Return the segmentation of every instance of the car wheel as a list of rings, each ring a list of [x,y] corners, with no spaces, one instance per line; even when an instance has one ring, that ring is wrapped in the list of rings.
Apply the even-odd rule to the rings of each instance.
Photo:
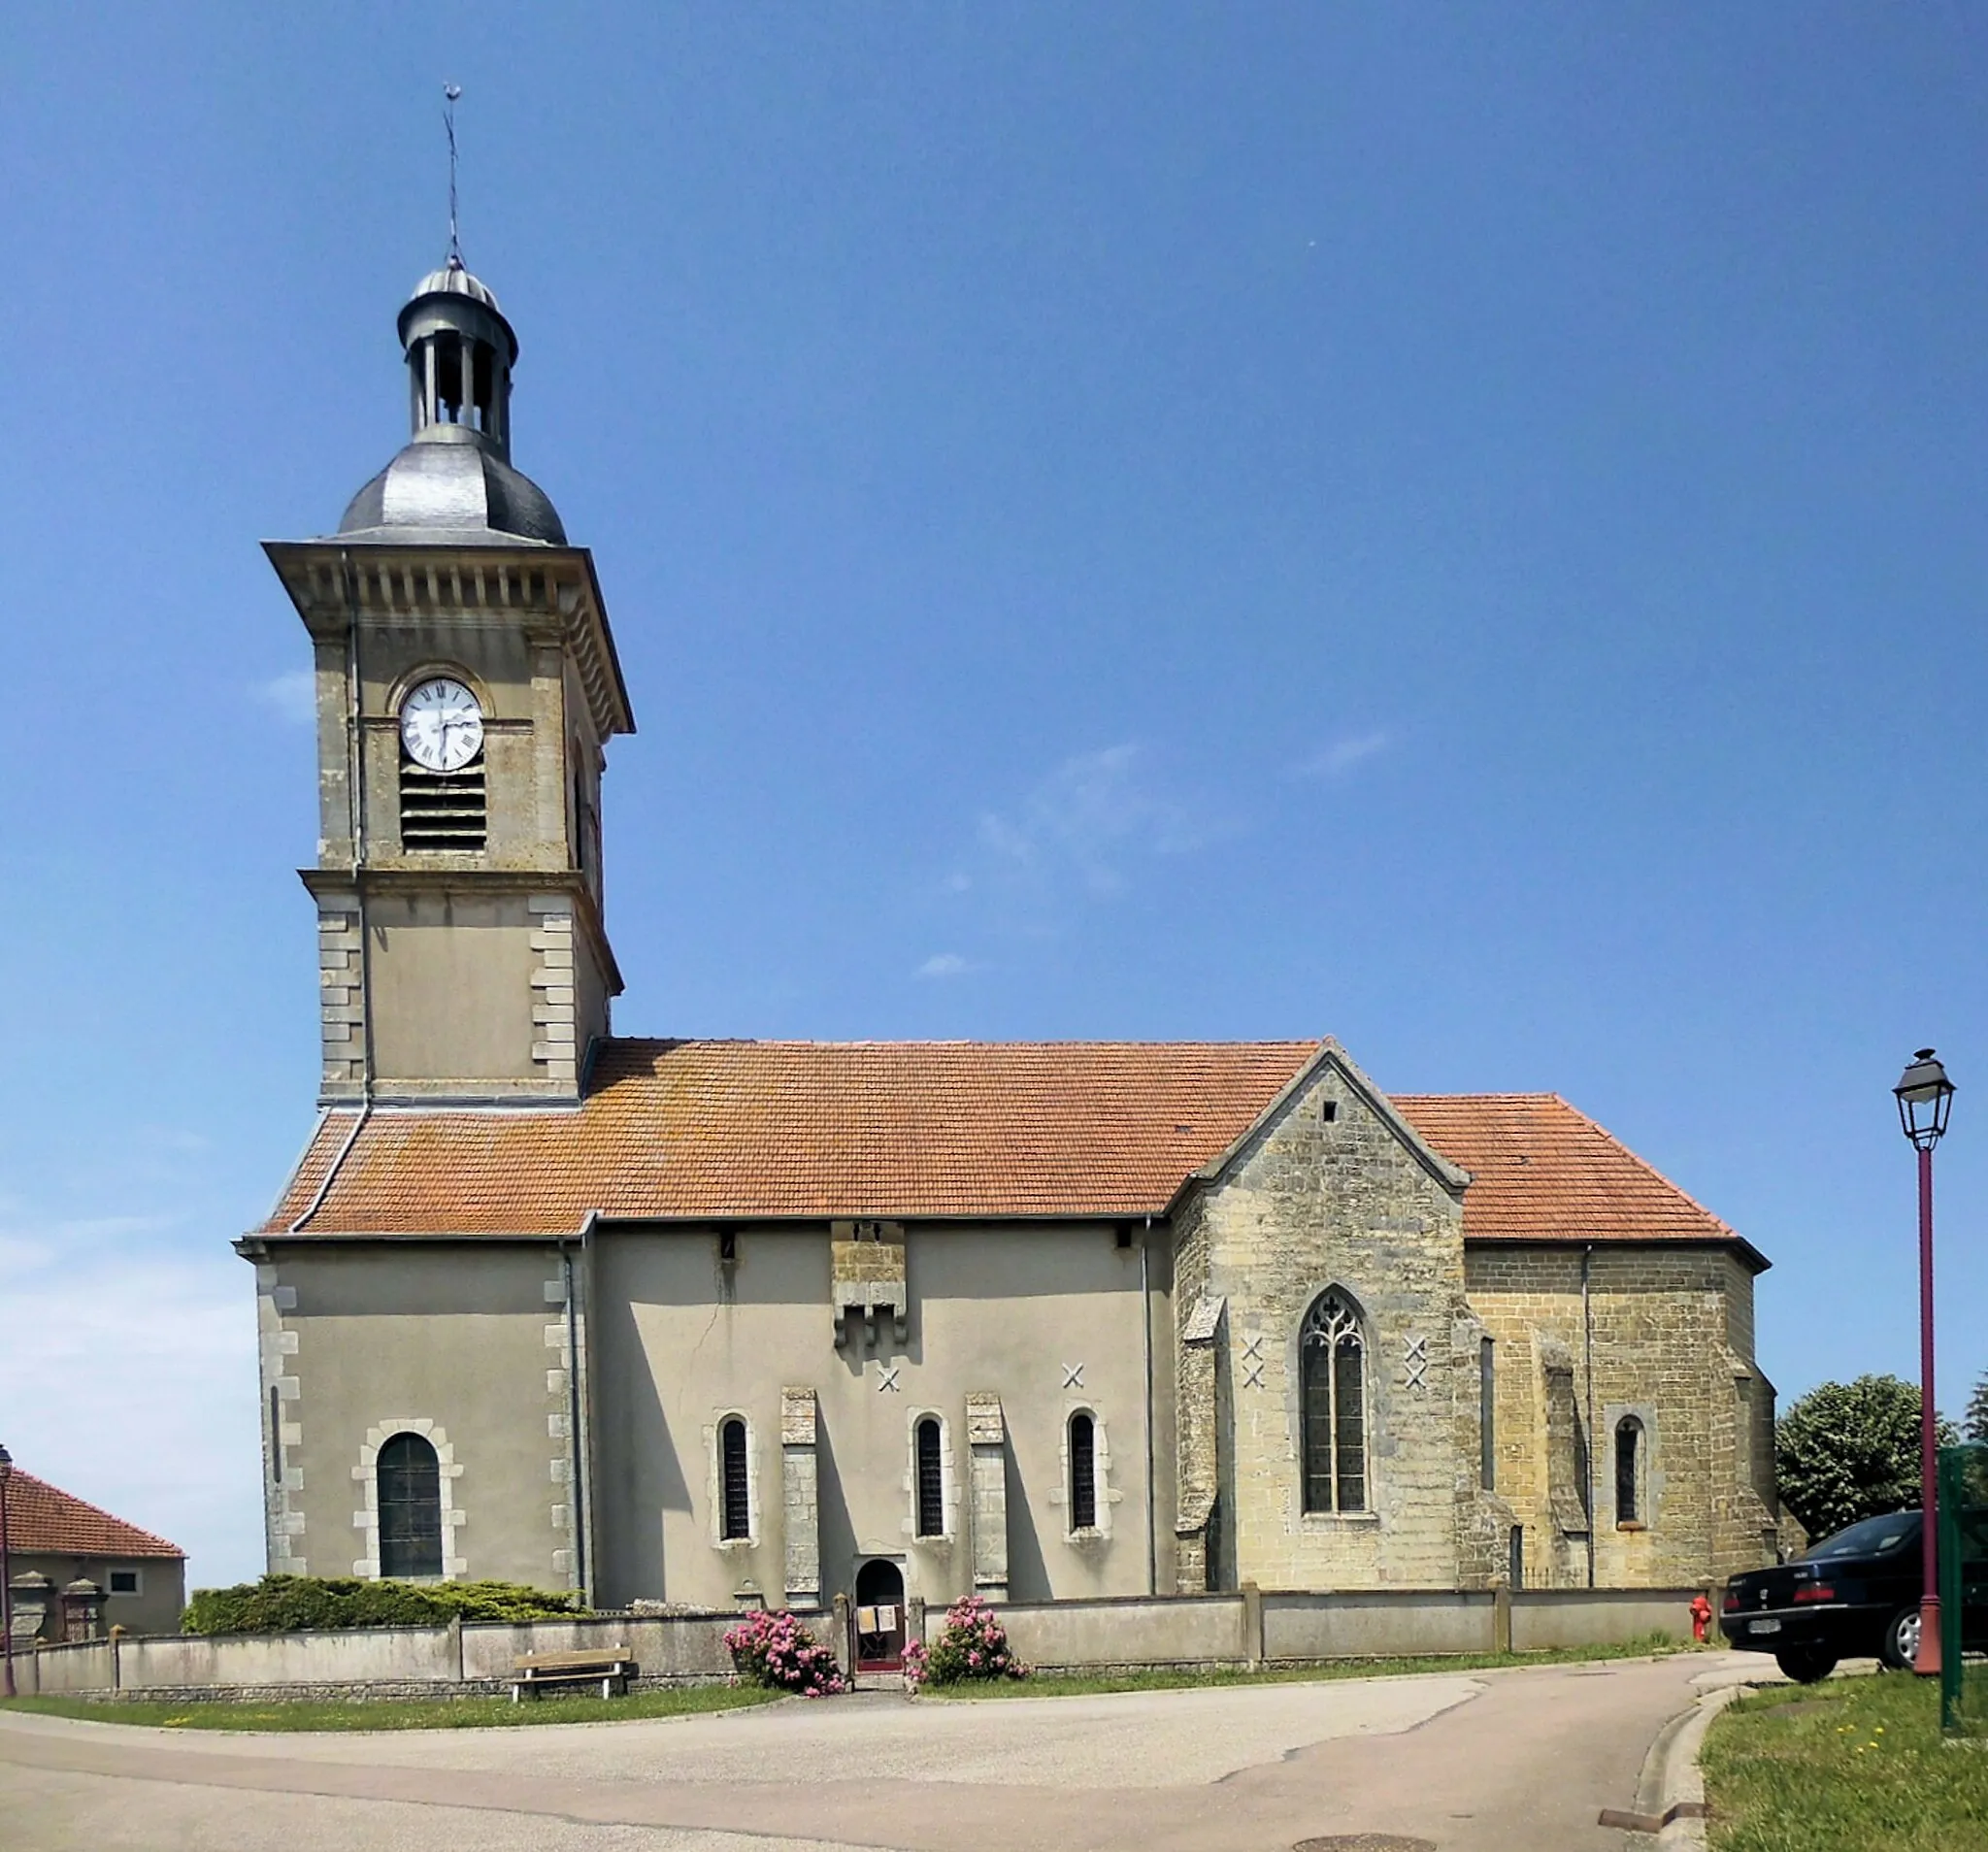
[[[1838,1662],[1837,1655],[1819,1647],[1785,1648],[1775,1654],[1776,1663],[1784,1674],[1799,1683],[1813,1683],[1827,1677],[1834,1670]]]
[[[1917,1604],[1898,1610],[1887,1624],[1880,1646],[1880,1659],[1885,1668],[1896,1670],[1910,1670],[1916,1664],[1921,1629],[1920,1609]]]

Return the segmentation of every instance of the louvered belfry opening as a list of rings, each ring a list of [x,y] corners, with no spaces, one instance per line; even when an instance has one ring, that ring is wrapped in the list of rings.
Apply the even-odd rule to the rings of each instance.
[[[434,773],[423,768],[403,750],[400,768],[400,810],[402,846],[409,851],[482,852],[487,842],[487,810],[484,761],[481,753],[457,773]]]

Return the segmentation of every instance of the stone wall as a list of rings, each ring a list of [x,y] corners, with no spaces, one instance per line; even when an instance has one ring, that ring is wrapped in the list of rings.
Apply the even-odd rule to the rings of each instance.
[[[1586,1585],[1591,1537],[1594,1581],[1604,1587],[1665,1587],[1721,1578],[1773,1560],[1773,1389],[1752,1359],[1752,1273],[1730,1249],[1678,1246],[1472,1244],[1465,1261],[1470,1305],[1496,1341],[1496,1490],[1525,1528],[1527,1579],[1561,1588]],[[1625,1419],[1641,1429],[1638,1517],[1616,1512],[1615,1437]]]

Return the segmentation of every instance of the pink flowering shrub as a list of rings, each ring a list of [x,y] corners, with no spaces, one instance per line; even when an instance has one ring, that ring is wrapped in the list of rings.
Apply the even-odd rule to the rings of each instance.
[[[790,1611],[754,1611],[722,1637],[740,1679],[763,1687],[790,1691],[809,1698],[844,1693],[848,1686],[830,1649],[817,1643]]]
[[[907,1683],[914,1689],[924,1684],[947,1685],[967,1680],[1019,1679],[1029,1676],[1029,1669],[1011,1654],[1005,1629],[981,1597],[970,1595],[948,1608],[939,1638],[928,1648],[918,1641],[908,1642],[903,1655]]]

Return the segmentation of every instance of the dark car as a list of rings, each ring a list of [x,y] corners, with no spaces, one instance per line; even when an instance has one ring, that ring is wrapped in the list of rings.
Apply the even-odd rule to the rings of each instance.
[[[1912,1509],[1859,1522],[1814,1545],[1796,1562],[1738,1575],[1728,1584],[1719,1624],[1732,1647],[1773,1653],[1785,1674],[1803,1683],[1824,1678],[1842,1658],[1876,1654],[1890,1669],[1909,1669],[1917,1654],[1922,1589],[1921,1512]],[[1988,1645],[1988,1584],[1970,1578],[1963,1614],[1965,1643],[1971,1651]]]

